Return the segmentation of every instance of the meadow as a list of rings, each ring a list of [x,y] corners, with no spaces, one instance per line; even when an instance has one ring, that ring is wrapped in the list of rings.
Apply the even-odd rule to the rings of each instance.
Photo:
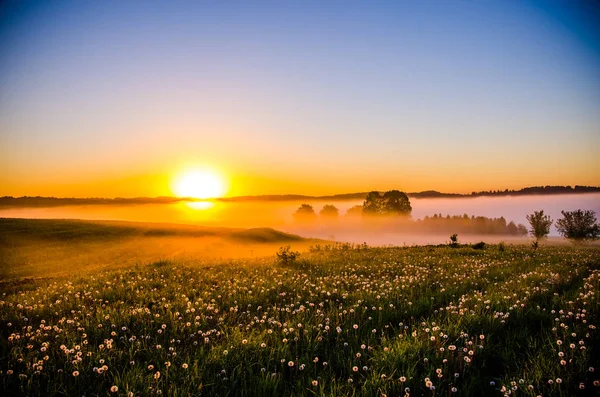
[[[453,248],[448,246],[380,247],[312,241],[266,229],[252,231],[201,229],[178,226],[0,219],[2,257],[0,312],[0,388],[5,395],[168,396],[253,395],[382,396],[583,396],[600,394],[600,249],[596,246],[541,246],[536,251],[527,245],[487,245],[481,250],[468,245]],[[219,243],[224,250],[239,247],[239,256],[203,255],[203,248],[172,256],[184,246],[208,246]],[[277,247],[289,244],[303,252],[297,260],[281,261],[276,256]],[[85,256],[74,255],[87,246]],[[103,250],[108,246],[127,248]]]

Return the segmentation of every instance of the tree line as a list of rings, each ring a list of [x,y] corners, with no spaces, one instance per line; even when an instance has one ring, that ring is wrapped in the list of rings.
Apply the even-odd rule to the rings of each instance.
[[[459,216],[437,214],[413,221],[410,217],[412,209],[408,196],[403,192],[392,190],[382,193],[374,191],[368,193],[362,205],[357,205],[348,209],[345,217],[378,217],[395,218],[404,220],[403,225],[408,225],[411,231],[432,232],[445,232],[473,234],[488,234],[522,236],[529,234],[535,238],[536,242],[548,236],[553,220],[541,210],[526,216],[530,226],[529,230],[526,226],[511,221],[507,222],[504,217],[496,218],[490,218],[482,216],[470,216],[466,214]],[[587,240],[600,238],[600,227],[597,223],[595,212],[590,210],[577,210],[575,211],[562,211],[563,218],[556,220],[556,228],[563,237],[574,240]],[[330,204],[324,205],[317,215],[312,205],[304,203],[293,214],[294,221],[300,224],[311,224],[319,220],[331,224],[339,219],[339,209]]]

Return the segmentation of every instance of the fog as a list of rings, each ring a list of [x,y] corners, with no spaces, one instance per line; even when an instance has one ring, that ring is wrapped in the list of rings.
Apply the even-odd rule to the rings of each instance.
[[[405,244],[442,243],[448,240],[449,233],[414,233],[389,224],[375,226],[368,221],[343,216],[350,207],[362,204],[361,200],[351,201],[309,201],[317,213],[326,204],[334,204],[340,211],[339,221],[332,225],[316,224],[309,227],[296,225],[293,221],[292,215],[302,201],[278,201],[260,202],[256,201],[234,202],[118,205],[87,205],[41,208],[0,208],[0,217],[88,219],[101,220],[120,220],[150,222],[162,222],[229,227],[270,227],[307,237],[332,238],[338,241],[365,242],[372,245],[391,244]],[[542,209],[554,219],[561,218],[560,210],[592,209],[600,215],[600,194],[520,196],[433,199],[411,199],[413,220],[436,214],[449,215],[461,215],[465,214],[493,218],[504,217],[507,222],[513,221],[527,225],[526,215]],[[523,241],[518,238],[507,236],[459,235],[459,241]],[[550,236],[558,236],[557,230],[553,227]]]

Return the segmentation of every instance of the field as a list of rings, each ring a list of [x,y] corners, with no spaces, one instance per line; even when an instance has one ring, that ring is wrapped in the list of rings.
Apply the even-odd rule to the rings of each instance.
[[[0,324],[0,388],[5,395],[135,395],[198,396],[202,395],[449,396],[575,396],[600,395],[600,249],[596,246],[512,246],[488,245],[482,250],[470,246],[376,247],[309,241],[267,229],[249,231],[205,229],[178,226],[60,221],[5,220],[0,220],[1,277]],[[303,252],[297,260],[284,262],[275,256],[278,247],[290,244]]]

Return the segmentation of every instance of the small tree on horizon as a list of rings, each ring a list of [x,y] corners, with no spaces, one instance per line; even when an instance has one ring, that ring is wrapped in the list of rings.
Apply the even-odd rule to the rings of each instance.
[[[539,211],[534,211],[534,213],[526,216],[527,219],[531,227],[529,231],[532,236],[539,240],[545,238],[549,234],[551,226],[553,222],[549,215],[545,215],[543,210]]]
[[[294,221],[301,223],[311,223],[317,221],[317,216],[312,206],[308,204],[302,204],[295,212],[293,215]]]
[[[558,220],[556,224],[557,229],[562,236],[568,239],[579,241],[596,239],[600,237],[600,227],[597,223],[595,211],[589,210],[584,211],[580,210],[574,211],[561,211],[563,218]]]
[[[373,191],[368,193],[363,204],[362,209],[362,213],[365,215],[376,215],[381,213],[382,202],[382,198],[379,192]]]
[[[328,204],[323,206],[319,213],[319,216],[322,220],[331,221],[337,220],[339,216],[339,210],[334,205],[330,205]]]
[[[382,198],[383,200],[383,213],[387,215],[402,215],[407,216],[411,214],[412,208],[408,196],[403,192],[396,190],[392,190],[384,193]]]
[[[362,207],[363,214],[368,215],[399,215],[410,216],[412,209],[408,196],[403,192],[396,190],[392,190],[384,193],[383,195],[376,191],[369,192],[366,197]]]
[[[355,205],[347,210],[345,216],[350,217],[358,217],[362,215],[363,211],[363,206],[361,205]]]

